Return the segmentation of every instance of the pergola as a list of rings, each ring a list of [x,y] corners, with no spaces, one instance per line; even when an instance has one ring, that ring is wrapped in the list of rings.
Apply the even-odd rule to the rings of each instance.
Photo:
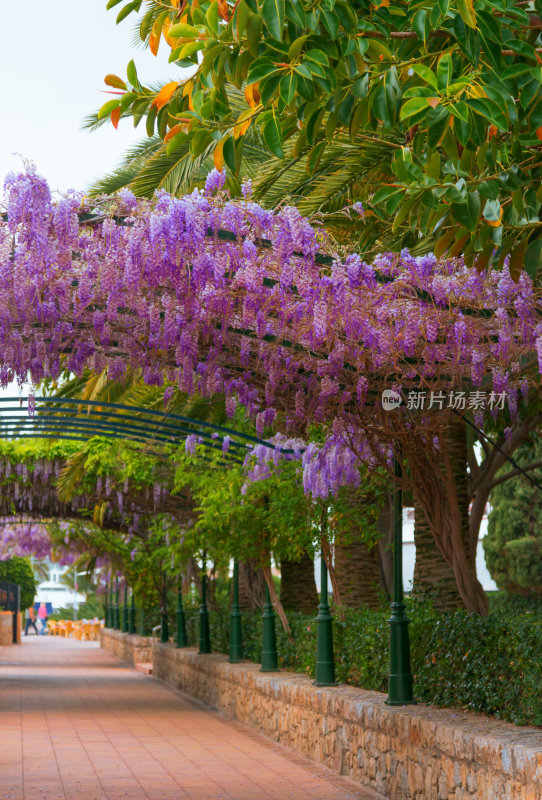
[[[356,480],[359,460],[386,467],[399,485],[408,485],[425,511],[442,554],[453,567],[463,599],[470,610],[480,610],[481,588],[471,570],[458,523],[458,509],[443,430],[443,417],[468,407],[448,405],[440,418],[411,407],[389,413],[377,401],[385,388],[407,397],[411,391],[510,394],[509,413],[514,418],[518,407],[517,393],[539,392],[542,354],[542,310],[539,294],[525,274],[515,283],[508,271],[481,273],[467,269],[460,260],[413,259],[407,254],[381,254],[372,266],[332,245],[293,208],[271,213],[250,202],[194,194],[184,198],[159,197],[151,203],[126,197],[100,214],[90,207],[83,219],[78,198],[66,198],[53,207],[45,183],[35,175],[25,175],[10,183],[0,295],[0,330],[5,340],[2,370],[4,377],[56,377],[64,368],[80,375],[85,368],[108,369],[111,378],[122,377],[128,365],[140,369],[145,382],[152,385],[174,380],[182,391],[211,395],[219,391],[244,404],[255,418],[257,432],[272,424],[302,436],[310,424],[327,422],[331,430],[323,448],[308,448],[304,458],[307,490],[322,496],[342,483]],[[392,643],[398,653],[405,653],[406,633],[397,549]],[[409,694],[407,671],[396,661],[398,693]],[[90,430],[115,430],[95,414]],[[42,430],[59,431],[49,410]],[[70,420],[71,433],[82,432],[84,422]],[[473,408],[476,424],[481,427],[483,408]],[[398,531],[400,498],[396,493],[396,514]],[[163,426],[159,435],[167,438],[171,431]],[[131,433],[143,434],[136,422]],[[179,431],[188,421],[176,420]]]

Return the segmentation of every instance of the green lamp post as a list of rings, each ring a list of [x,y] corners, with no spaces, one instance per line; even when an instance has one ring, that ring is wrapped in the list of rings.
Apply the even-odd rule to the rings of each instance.
[[[135,600],[134,591],[132,588],[131,595],[131,599],[129,617],[129,634],[135,634],[136,630],[136,615]]]
[[[113,627],[118,630],[120,630],[119,607],[119,581],[117,576],[116,580],[115,591],[115,599],[114,612],[113,610],[114,616],[114,620]]]
[[[235,559],[233,569],[233,590],[232,605],[230,619],[230,636],[229,659],[229,663],[239,663],[242,659],[243,655],[242,636],[242,617],[239,605],[239,565]]]
[[[317,629],[317,640],[315,674],[315,685],[320,686],[331,686],[336,685],[333,646],[333,638],[332,619],[328,602],[328,572],[323,553],[321,551],[321,581],[320,602],[316,619]]]
[[[160,639],[161,643],[169,643],[169,624],[168,615],[167,592],[166,574],[163,572],[163,591],[161,595],[160,621],[161,625],[160,630]]]
[[[139,610],[139,635],[143,637],[146,635],[146,625],[145,610],[142,606]]]
[[[276,643],[275,618],[269,588],[266,581],[265,592],[265,602],[262,615],[263,621],[263,630],[262,653],[261,671],[265,672],[278,671],[278,663]]]
[[[405,611],[405,606],[403,600],[403,557],[402,506],[402,491],[397,481],[394,493],[393,510],[393,597],[391,617],[388,621],[390,625],[390,670],[387,705],[405,705],[414,703],[413,692],[413,681],[410,662],[410,648],[408,627],[409,623]],[[395,457],[394,464],[395,475],[398,480],[402,477],[401,465],[397,457]]]
[[[199,613],[200,630],[199,633],[199,654],[206,654],[211,653],[211,648],[209,626],[209,620],[206,591],[207,587],[206,562],[206,554],[204,551],[202,559],[201,590],[201,601]]]
[[[124,592],[123,615],[122,619],[123,619],[122,629],[125,634],[129,632],[128,593],[128,586],[125,580]]]
[[[177,633],[176,642],[177,648],[183,648],[188,646],[185,617],[182,595],[182,579],[179,579],[177,602],[177,610],[176,614],[177,628]]]
[[[105,607],[105,627],[108,628],[112,627],[111,622],[111,611],[112,593],[111,584],[109,583],[107,587]]]

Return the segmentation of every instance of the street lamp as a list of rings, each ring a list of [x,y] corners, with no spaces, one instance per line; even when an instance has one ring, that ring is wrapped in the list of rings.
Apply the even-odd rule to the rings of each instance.
[[[73,602],[73,620],[76,621],[77,617],[78,608],[77,597],[78,586],[77,579],[78,576],[87,574],[87,571],[76,572],[76,567],[74,564],[74,579]]]

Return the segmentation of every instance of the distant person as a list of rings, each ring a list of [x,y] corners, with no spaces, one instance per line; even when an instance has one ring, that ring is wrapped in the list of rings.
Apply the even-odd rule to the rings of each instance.
[[[25,636],[28,635],[28,631],[31,625],[33,627],[36,635],[38,635],[38,631],[35,620],[36,620],[36,614],[35,610],[33,606],[30,607],[25,610],[25,623],[26,621],[25,630]]]
[[[44,636],[46,632],[47,620],[47,611],[46,606],[44,602],[41,602],[38,611],[38,618],[42,626],[41,633]]]

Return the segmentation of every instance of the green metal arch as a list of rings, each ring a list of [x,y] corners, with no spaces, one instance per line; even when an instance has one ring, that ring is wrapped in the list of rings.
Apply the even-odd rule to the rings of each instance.
[[[33,413],[21,414],[21,406],[26,403],[28,409],[29,397],[0,397],[0,438],[54,438],[84,441],[97,436],[135,441],[142,443],[166,444],[181,443],[190,435],[198,436],[198,445],[203,445],[207,450],[222,451],[222,463],[241,463],[257,444],[286,456],[297,455],[295,449],[279,447],[261,438],[203,420],[142,407],[102,401],[59,397],[38,397],[34,399],[35,409]],[[226,435],[230,440],[228,450],[224,453],[222,443]]]

